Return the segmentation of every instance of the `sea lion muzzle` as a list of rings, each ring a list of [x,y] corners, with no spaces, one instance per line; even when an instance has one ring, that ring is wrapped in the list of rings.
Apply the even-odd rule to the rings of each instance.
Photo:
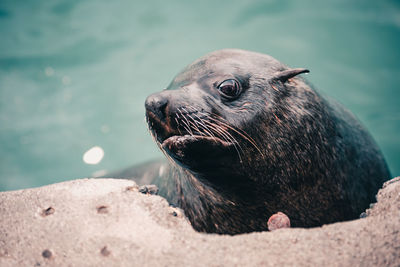
[[[168,103],[168,99],[162,92],[160,93],[156,93],[149,96],[147,98],[145,102],[145,107],[147,112],[151,112],[152,113],[161,121],[165,122],[166,116],[166,110]]]
[[[147,121],[151,133],[155,138],[160,148],[179,164],[193,171],[197,172],[206,166],[208,169],[212,166],[217,167],[221,164],[223,158],[230,158],[235,154],[231,152],[236,148],[232,139],[229,139],[229,133],[222,133],[227,130],[214,121],[210,122],[210,115],[192,107],[189,102],[185,102],[185,97],[196,97],[192,95],[188,95],[188,91],[185,87],[184,89],[166,90],[150,95],[146,100],[145,104]],[[225,134],[225,138],[221,138],[217,133],[212,131],[218,131],[223,134]],[[217,156],[218,160],[213,159]],[[226,162],[233,162],[228,160]]]

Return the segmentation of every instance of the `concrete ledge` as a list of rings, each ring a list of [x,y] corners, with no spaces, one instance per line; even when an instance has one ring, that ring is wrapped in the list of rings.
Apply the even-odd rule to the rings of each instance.
[[[353,221],[337,223],[313,229],[283,229],[272,232],[255,233],[232,236],[203,234],[194,231],[179,209],[170,208],[164,198],[139,193],[134,182],[128,180],[112,179],[81,179],[38,188],[0,193],[0,266],[177,266],[281,266],[400,266],[400,176],[386,183],[378,194],[378,203],[368,210],[366,218]]]

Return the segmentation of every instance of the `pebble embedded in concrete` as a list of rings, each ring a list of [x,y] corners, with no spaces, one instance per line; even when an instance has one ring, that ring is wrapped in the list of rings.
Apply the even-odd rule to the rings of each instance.
[[[52,256],[52,252],[50,250],[46,249],[42,252],[42,256],[45,258],[50,259]]]
[[[97,212],[100,214],[104,214],[108,213],[108,207],[104,205],[99,206],[97,208]]]
[[[104,246],[100,251],[101,255],[106,256],[108,256],[112,253],[111,252],[107,247],[108,246]]]
[[[43,209],[42,214],[43,217],[53,214],[55,211],[56,210],[52,207],[48,207],[47,209]]]
[[[271,231],[272,231],[283,228],[290,228],[290,221],[289,217],[285,214],[281,212],[277,212],[270,217],[267,224],[268,224],[268,230]]]
[[[157,195],[158,193],[158,187],[155,185],[144,185],[139,187],[139,192],[143,193],[144,194]]]

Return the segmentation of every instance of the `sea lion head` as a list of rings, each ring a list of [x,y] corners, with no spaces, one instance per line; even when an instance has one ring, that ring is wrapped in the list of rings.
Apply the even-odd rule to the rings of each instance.
[[[281,149],[270,145],[271,139],[282,133],[279,125],[284,118],[281,111],[288,105],[283,99],[288,92],[285,88],[285,83],[300,73],[309,72],[305,69],[290,69],[270,56],[241,50],[226,49],[211,53],[197,60],[188,66],[176,76],[167,88],[161,92],[150,95],[145,102],[147,122],[150,130],[161,149],[179,165],[203,177],[216,180],[228,177],[232,179],[243,174],[247,177],[259,179],[260,175],[257,171],[265,171],[265,165],[272,162],[280,151],[269,152],[270,149]]]

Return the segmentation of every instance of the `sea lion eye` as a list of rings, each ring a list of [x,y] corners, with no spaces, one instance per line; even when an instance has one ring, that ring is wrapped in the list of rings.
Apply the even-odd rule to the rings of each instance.
[[[232,79],[230,79],[223,81],[218,87],[218,89],[222,96],[223,96],[229,99],[233,99],[237,97],[238,97],[241,92],[241,88],[239,84],[236,80]]]

